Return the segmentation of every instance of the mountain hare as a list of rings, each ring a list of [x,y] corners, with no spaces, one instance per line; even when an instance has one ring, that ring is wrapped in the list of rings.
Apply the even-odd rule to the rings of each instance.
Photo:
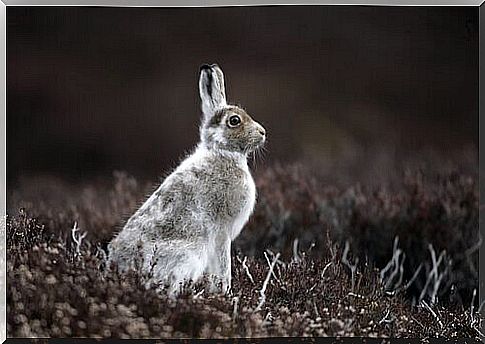
[[[211,291],[222,282],[223,292],[231,289],[231,241],[236,238],[250,217],[256,201],[256,192],[255,185],[247,164],[247,155],[263,145],[266,138],[265,129],[248,115],[243,109],[226,103],[226,98],[223,71],[215,64],[201,66],[200,71],[199,90],[202,103],[203,118],[200,128],[200,141],[195,149],[163,182],[127,222],[123,229],[108,245],[109,253],[108,263],[115,262],[120,272],[135,268],[137,256],[142,256],[142,271],[150,276],[147,283],[165,284],[169,286],[169,293],[174,294],[185,280],[198,281],[205,273],[212,277]]]

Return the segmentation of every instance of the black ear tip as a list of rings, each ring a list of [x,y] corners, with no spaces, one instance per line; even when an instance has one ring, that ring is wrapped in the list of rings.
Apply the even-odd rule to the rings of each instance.
[[[200,66],[200,71],[206,70],[210,70],[211,68],[212,67],[208,64],[204,64]]]

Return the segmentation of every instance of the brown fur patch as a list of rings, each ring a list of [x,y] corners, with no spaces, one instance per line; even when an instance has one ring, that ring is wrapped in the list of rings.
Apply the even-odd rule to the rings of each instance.
[[[212,116],[209,122],[209,126],[212,127],[217,127],[221,124],[222,118],[230,112],[234,113],[240,116],[243,124],[244,123],[251,121],[251,117],[244,110],[240,108],[235,106],[232,106],[227,108],[219,110]]]
[[[222,110],[218,110],[211,118],[209,122],[209,126],[212,127],[218,127],[221,122],[222,119],[225,114],[225,110],[223,108]]]

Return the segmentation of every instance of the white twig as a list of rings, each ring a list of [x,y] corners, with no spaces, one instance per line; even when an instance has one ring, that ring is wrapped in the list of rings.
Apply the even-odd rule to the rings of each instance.
[[[278,259],[276,261],[277,265],[278,264],[282,266],[282,267],[286,267],[286,263]],[[270,250],[271,249],[266,249],[266,253],[267,251],[273,258],[275,257],[275,253]]]
[[[386,290],[390,289],[391,287],[395,290],[400,287],[402,282],[404,269],[403,265],[406,257],[404,252],[398,248],[399,237],[397,235],[394,240],[393,250],[393,254],[391,259],[385,267],[381,270],[380,275],[381,280],[384,284]],[[397,283],[395,280],[397,275],[398,277]],[[387,273],[390,271],[392,272],[387,276]]]
[[[237,311],[238,307],[239,297],[234,297],[233,300],[234,305],[233,310],[233,319],[236,319],[237,315]]]
[[[476,295],[476,289],[475,287],[473,291],[472,298],[470,308],[470,315],[472,323],[474,322],[474,303]]]
[[[77,222],[75,222],[73,227],[71,231],[72,239],[75,242],[76,246],[76,255],[79,256],[80,254],[80,249],[82,244],[82,240],[86,237],[87,233],[88,232],[85,232],[79,235],[76,235],[76,233],[80,230],[77,224]]]
[[[379,324],[383,323],[384,322],[388,323],[392,322],[392,319],[388,319],[388,317],[390,313],[390,309],[387,309],[387,311],[385,315],[378,323]]]
[[[355,282],[355,274],[358,263],[358,258],[355,258],[355,263],[353,266],[350,262],[347,257],[348,256],[349,248],[349,243],[350,242],[346,241],[344,250],[342,258],[342,262],[350,269],[351,273],[351,291],[354,292]]]
[[[310,253],[312,249],[316,246],[315,242],[312,242],[309,247],[307,252]]]
[[[321,274],[321,278],[323,278],[327,270],[332,264],[332,262],[328,262],[330,263],[327,263],[323,269]]]
[[[485,336],[478,327],[474,326],[473,328],[474,328],[477,333],[478,333],[480,337],[484,338]]]
[[[274,278],[278,281],[280,285],[282,284],[280,280],[276,275],[274,271],[274,269],[271,271]],[[268,256],[265,251],[264,254],[266,260],[269,267],[271,267],[271,262],[269,260]]]
[[[246,264],[247,258],[247,256],[245,256],[242,262],[241,261],[239,258],[237,258],[241,263],[243,268],[245,271],[252,284],[254,284],[254,280],[253,277],[250,272],[249,268]]]
[[[108,258],[107,254],[106,253],[103,249],[98,246],[97,248],[96,255],[97,257],[99,254],[100,259],[104,262],[106,262]]]
[[[432,261],[432,268],[428,275],[425,285],[422,290],[418,300],[418,302],[422,301],[427,294],[429,294],[431,306],[436,302],[436,296],[443,278],[446,273],[446,269],[444,272],[440,273],[438,269],[447,251],[442,251],[436,260],[436,254],[433,246],[429,243],[428,248],[430,252]],[[433,283],[431,292],[429,292],[429,286],[432,281]]]
[[[273,319],[272,314],[271,316],[271,312],[268,312],[263,321],[263,326],[267,324],[267,323],[272,321]]]
[[[484,305],[485,305],[485,300],[481,302],[477,311],[479,313],[481,313],[482,310]]]
[[[277,253],[270,266],[269,269],[268,273],[265,280],[264,279],[263,285],[260,291],[259,303],[256,308],[254,312],[261,310],[261,309],[264,304],[266,300],[266,296],[265,293],[271,276],[276,262],[280,255],[280,253]]]
[[[380,272],[381,281],[382,280],[384,280],[385,275],[387,272],[392,266],[393,265],[396,251],[399,238],[396,236],[394,240],[393,251],[393,255],[391,259],[388,263]]]
[[[410,316],[413,320],[413,321],[420,325],[422,329],[423,328],[424,329],[425,327],[422,323],[413,316],[412,315]]]
[[[293,242],[293,260],[294,262],[298,262],[302,259],[299,257],[298,248],[298,243],[299,241],[297,237]]]
[[[313,289],[319,284],[317,283],[316,283],[308,290],[309,292],[313,291]]]
[[[424,305],[427,310],[434,316],[441,328],[443,327],[443,324],[438,316],[427,303],[423,300],[422,299],[421,304]]]

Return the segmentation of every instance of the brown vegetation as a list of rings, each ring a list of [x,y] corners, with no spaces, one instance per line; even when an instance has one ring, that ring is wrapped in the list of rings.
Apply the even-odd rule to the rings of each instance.
[[[104,266],[104,249],[114,232],[152,189],[150,184],[139,182],[123,173],[115,173],[112,181],[97,180],[81,185],[72,185],[50,177],[24,180],[8,195],[9,215],[7,219],[7,280],[7,330],[10,337],[243,337],[274,336],[388,336],[421,337],[479,337],[479,306],[474,291],[478,284],[478,191],[476,174],[460,170],[406,170],[399,181],[377,187],[324,185],[326,177],[299,164],[284,167],[275,165],[256,174],[260,198],[254,215],[234,245],[232,295],[207,295],[203,290],[203,283],[187,288],[179,299],[173,300],[143,288],[137,273],[122,276]],[[78,230],[72,231],[75,222]]]

